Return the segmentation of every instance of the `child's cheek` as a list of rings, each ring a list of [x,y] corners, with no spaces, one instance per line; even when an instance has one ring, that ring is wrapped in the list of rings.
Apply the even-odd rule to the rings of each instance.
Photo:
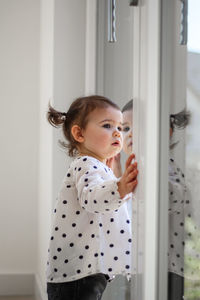
[[[99,143],[101,146],[105,146],[108,145],[109,141],[110,142],[107,136],[103,135],[99,137]]]

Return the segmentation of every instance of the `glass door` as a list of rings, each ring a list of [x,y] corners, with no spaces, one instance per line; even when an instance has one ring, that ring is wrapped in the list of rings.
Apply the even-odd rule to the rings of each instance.
[[[136,193],[136,197],[129,205],[129,210],[132,221],[133,236],[132,275],[131,282],[128,282],[124,277],[119,276],[111,283],[104,295],[103,300],[111,299],[124,300],[132,299],[135,300],[156,300],[158,276],[157,277],[158,255],[158,208],[159,204],[158,199],[159,177],[159,128],[160,124],[159,113],[160,93],[159,95],[160,79],[160,64],[159,60],[160,52],[160,0],[128,1],[115,0],[117,1],[103,0],[97,2],[97,26],[96,77],[95,92],[105,95],[115,101],[119,105],[121,109],[126,109],[125,105],[133,100],[132,119],[132,148],[136,155],[139,167],[139,184]],[[111,2],[114,3],[115,10],[111,13],[114,17],[112,25],[115,24],[114,30],[116,37],[116,42],[108,42],[108,17],[109,13],[108,6]],[[121,163],[122,169],[127,155],[125,151],[121,153]],[[111,39],[115,40],[114,35]],[[129,3],[133,4],[132,8]]]
[[[118,105],[123,112],[125,107],[124,117],[128,114],[128,122],[124,130],[128,129],[129,133],[124,132],[127,136],[130,145],[128,150],[124,143],[123,149],[118,160],[120,165],[120,172],[123,172],[126,160],[131,152],[130,148],[132,148],[132,127],[132,110],[133,88],[133,21],[130,1],[122,1],[118,0],[114,1],[107,0],[103,0],[97,2],[97,42],[96,93],[108,97]],[[110,282],[103,296],[103,300],[109,299],[112,300],[127,300],[131,299],[131,282],[127,280],[127,278],[119,274],[112,282]],[[132,199],[128,203],[128,208],[131,220],[132,218]],[[121,177],[121,173],[116,175],[117,177]],[[132,255],[128,251],[126,255]]]
[[[199,92],[200,68],[200,41],[198,33],[200,27],[200,23],[198,13],[200,8],[198,0],[162,1],[162,32],[161,55],[161,127],[160,131],[161,137],[160,168],[161,181],[160,186],[160,207],[159,211],[160,215],[159,228],[159,276],[158,297],[165,297],[162,299],[175,300],[179,300],[183,299],[192,300],[200,300],[200,222],[199,213],[200,209],[199,186],[200,173],[199,169],[200,159],[200,141],[199,137],[200,121],[200,96]]]

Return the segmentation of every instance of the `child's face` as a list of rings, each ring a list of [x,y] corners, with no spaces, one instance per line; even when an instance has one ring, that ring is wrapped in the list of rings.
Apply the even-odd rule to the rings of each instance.
[[[123,112],[123,149],[126,154],[129,155],[132,153],[132,110],[128,110]]]
[[[90,155],[95,157],[104,162],[107,159],[114,156],[120,152],[122,147],[122,112],[112,107],[106,108],[98,108],[90,113],[88,123],[86,127],[82,132],[84,140],[80,145],[80,150],[81,154]]]

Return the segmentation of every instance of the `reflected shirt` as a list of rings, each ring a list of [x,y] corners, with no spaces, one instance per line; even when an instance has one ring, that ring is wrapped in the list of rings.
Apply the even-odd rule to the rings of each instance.
[[[173,158],[170,158],[169,165],[169,233],[168,256],[169,256],[168,263],[168,270],[181,276],[184,276],[184,250],[186,237],[185,224],[186,217],[192,215],[189,213],[190,207],[190,202],[189,195],[185,183],[185,177],[182,171],[176,164]]]
[[[130,194],[121,199],[118,190],[117,179],[110,168],[95,158],[87,156],[76,157],[71,164],[63,181],[60,190],[53,214],[53,223],[48,252],[47,273],[47,281],[55,283],[76,280],[89,275],[99,273],[107,274],[111,278],[116,275],[120,274],[129,276],[131,272],[131,245],[132,241],[131,222],[127,207],[127,201],[130,197]]]

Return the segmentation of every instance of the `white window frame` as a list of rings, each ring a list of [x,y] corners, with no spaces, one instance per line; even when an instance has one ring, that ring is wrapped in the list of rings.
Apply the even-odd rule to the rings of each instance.
[[[137,203],[137,209],[144,212],[143,233],[143,241],[136,246],[136,252],[135,261],[138,261],[139,250],[143,250],[143,260],[144,264],[142,267],[144,270],[143,276],[144,280],[142,285],[134,286],[136,298],[133,300],[148,300],[167,299],[166,280],[166,276],[159,280],[160,270],[158,258],[164,257],[164,254],[159,255],[158,250],[159,238],[162,232],[158,230],[159,223],[160,163],[160,147],[161,139],[160,130],[161,126],[160,119],[161,108],[160,101],[160,75],[161,65],[160,54],[161,49],[160,45],[161,41],[161,1],[157,0],[144,0],[139,2],[138,7],[132,7],[134,20],[133,31],[134,35],[133,40],[133,55],[134,59],[133,76],[134,99],[137,99],[134,103],[134,142],[140,175],[139,176],[139,184],[136,195]],[[96,20],[97,0],[87,0],[86,37],[86,69],[85,94],[95,93],[96,89],[95,80],[96,82]],[[158,298],[159,286],[163,282],[164,291],[162,298]],[[164,264],[164,274],[168,273],[166,264]],[[140,245],[144,245],[144,249],[140,249]],[[138,231],[138,226],[136,235],[141,234]],[[137,226],[141,221],[137,220]],[[142,207],[142,201],[145,201]],[[162,230],[166,230],[163,226]]]
[[[135,96],[138,98],[138,112],[136,112],[138,116],[137,125],[139,127],[134,130],[138,135],[138,145],[139,169],[143,172],[140,184],[141,185],[137,201],[140,202],[144,198],[144,218],[143,223],[144,245],[143,249],[144,265],[143,269],[144,280],[141,289],[142,300],[155,300],[160,299],[165,300],[165,297],[158,298],[158,235],[159,199],[159,162],[160,128],[160,48],[161,28],[160,24],[161,14],[161,4],[159,0],[148,0],[144,1],[139,1],[139,7],[135,9],[134,14],[139,14],[140,24],[140,40],[139,59],[140,63],[138,76],[134,76],[135,80],[139,80],[138,95]]]

